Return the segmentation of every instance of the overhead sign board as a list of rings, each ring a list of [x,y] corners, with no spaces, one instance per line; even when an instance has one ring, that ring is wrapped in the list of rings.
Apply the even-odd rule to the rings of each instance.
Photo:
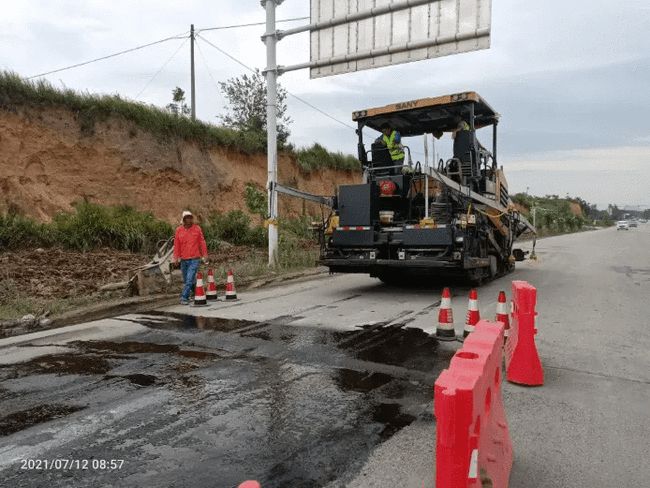
[[[315,78],[421,60],[489,48],[491,23],[491,0],[311,0],[310,61],[311,77]],[[373,12],[372,17],[363,13]]]

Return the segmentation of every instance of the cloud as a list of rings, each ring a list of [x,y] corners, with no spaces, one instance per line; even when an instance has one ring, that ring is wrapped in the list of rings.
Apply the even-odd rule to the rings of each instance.
[[[511,177],[511,186],[525,190],[526,186],[550,193],[577,193],[595,202],[646,203],[642,184],[650,179],[647,170],[650,139],[650,97],[645,96],[650,79],[650,43],[647,0],[629,0],[624,2],[594,2],[590,0],[527,2],[519,0],[493,1],[492,49],[311,81],[307,70],[284,74],[280,80],[285,87],[348,124],[353,110],[422,97],[471,90],[479,91],[502,115],[499,132],[499,155]],[[180,3],[155,0],[129,1],[31,0],[27,2],[4,2],[0,33],[0,67],[29,75],[85,60],[186,31],[193,22],[197,28],[264,20],[261,3],[191,0]],[[171,91],[177,85],[189,92],[189,44],[184,47],[157,76],[153,77],[183,41],[172,41],[140,51],[51,76],[52,83],[86,91],[134,96],[149,83],[139,100],[163,106],[170,101]],[[198,118],[213,122],[225,107],[215,83],[243,73],[244,69],[204,43],[196,57]],[[318,141],[332,149],[356,153],[356,140],[354,132],[289,98],[293,142],[303,146]],[[265,67],[265,50],[260,38],[263,26],[242,29],[204,32],[205,37],[252,67]],[[285,65],[307,61],[309,57],[308,34],[283,39],[279,44],[278,62]],[[284,2],[278,9],[277,18],[309,15],[309,2]],[[439,149],[444,158],[449,148],[443,142]]]
[[[545,171],[583,173],[608,173],[614,171],[622,174],[647,172],[650,182],[650,145],[645,146],[629,146],[566,150],[534,154],[525,159],[507,158],[508,172],[525,171]]]

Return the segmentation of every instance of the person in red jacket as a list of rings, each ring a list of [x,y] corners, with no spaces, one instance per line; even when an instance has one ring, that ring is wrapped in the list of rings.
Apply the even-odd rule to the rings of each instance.
[[[207,264],[207,247],[201,227],[194,223],[193,214],[189,211],[183,211],[182,216],[182,224],[176,229],[174,239],[174,255],[173,262],[178,265],[179,261],[184,284],[181,295],[180,303],[184,305],[189,304],[189,297],[196,280],[196,276],[201,261]]]

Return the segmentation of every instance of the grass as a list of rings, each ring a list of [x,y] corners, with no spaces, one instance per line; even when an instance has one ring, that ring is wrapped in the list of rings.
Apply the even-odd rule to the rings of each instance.
[[[94,304],[106,299],[106,295],[91,295],[72,298],[73,297],[47,299],[33,298],[16,291],[5,290],[0,292],[0,320],[7,320],[18,319],[26,315],[32,314],[38,317],[46,311],[55,316],[74,309]]]
[[[159,241],[168,239],[173,233],[172,227],[166,222],[155,218],[151,213],[138,211],[128,206],[103,206],[87,202],[78,202],[73,212],[62,212],[56,215],[51,223],[39,223],[31,219],[15,214],[0,215],[0,250],[11,250],[28,248],[61,246],[66,249],[85,251],[103,247],[134,252],[154,253],[157,249]]]
[[[124,206],[103,206],[87,202],[78,202],[72,212],[59,213],[50,223],[39,223],[31,219],[14,213],[0,216],[0,252],[41,247],[57,247],[75,251],[92,252],[101,248],[101,253],[106,253],[106,248],[152,254],[157,248],[157,242],[169,238],[173,233],[172,227],[166,222],[156,219],[152,214]],[[228,268],[235,269],[239,280],[249,280],[314,267],[319,253],[310,228],[311,217],[280,219],[280,238],[278,266],[272,269],[268,268],[266,255],[267,233],[263,226],[253,224],[250,216],[239,209],[224,213],[213,213],[206,221],[201,223],[209,250],[215,251],[225,244],[244,247],[243,252],[228,254],[228,263],[216,266],[216,272],[223,276]],[[68,290],[67,296],[34,296],[24,289],[18,289],[16,280],[30,279],[29,276],[3,276],[0,272],[0,320],[19,318],[27,314],[41,315],[46,310],[55,315],[65,311],[99,302],[109,297],[115,297],[115,292],[105,293],[72,293]],[[66,273],[76,271],[75,266],[60,267],[57,263],[52,270],[62,279]],[[263,202],[254,197],[256,205],[261,207]]]
[[[261,248],[252,248],[248,256],[244,259],[218,265],[211,265],[221,283],[229,269],[235,270],[237,283],[248,282],[258,279],[273,277],[314,267],[319,253],[316,245],[304,241],[293,236],[283,238],[280,246],[279,265],[271,270],[267,264],[267,255]],[[71,310],[96,304],[111,298],[118,298],[122,296],[120,291],[76,294],[72,296],[47,298],[41,297],[33,297],[29,293],[19,290],[14,279],[10,278],[1,278],[0,283],[0,321],[19,319],[25,315],[32,314],[38,317],[48,310],[53,317]]]
[[[251,226],[251,218],[247,214],[240,210],[234,210],[226,213],[214,213],[209,216],[206,221],[201,224],[208,248],[217,248],[224,241],[230,244],[239,245],[262,246],[266,244],[266,233],[264,228],[260,226]]]
[[[361,168],[358,159],[350,155],[346,155],[340,152],[330,152],[318,143],[314,143],[310,148],[303,148],[296,150],[297,163],[302,170],[307,173],[324,169],[333,169],[347,171],[355,171]]]
[[[251,155],[266,153],[266,134],[253,131],[240,131],[200,121],[194,121],[187,117],[174,114],[167,110],[156,106],[128,100],[118,95],[102,95],[57,88],[46,80],[40,79],[35,81],[27,80],[12,72],[0,70],[0,109],[17,112],[20,107],[63,107],[75,113],[83,136],[92,136],[95,132],[95,125],[112,117],[121,118],[152,134],[161,142],[177,139],[195,141],[204,148],[223,147]],[[335,152],[331,152],[316,144],[309,148],[295,150],[290,144],[285,149],[287,153],[296,157],[300,168],[306,172],[327,168],[351,171],[360,168],[359,162],[354,157]]]

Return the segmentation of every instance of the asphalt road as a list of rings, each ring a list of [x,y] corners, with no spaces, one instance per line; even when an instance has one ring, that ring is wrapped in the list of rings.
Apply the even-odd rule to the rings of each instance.
[[[434,332],[440,288],[406,290],[389,287],[367,277],[336,275],[241,294],[238,303],[219,303],[205,308],[175,307],[90,323],[45,333],[0,340],[0,485],[20,487],[53,486],[230,487],[247,478],[261,479],[264,487],[432,487],[436,425],[432,415],[432,384],[460,344],[438,343],[428,335]],[[510,487],[579,487],[645,486],[650,476],[645,450],[650,433],[648,414],[650,403],[650,319],[650,224],[627,232],[612,229],[544,239],[538,243],[538,262],[519,263],[516,273],[479,289],[482,316],[493,318],[498,290],[509,289],[511,279],[526,279],[538,288],[538,344],[547,379],[544,387],[528,388],[504,384],[504,399],[516,456]],[[468,288],[452,287],[457,333],[461,333]],[[45,469],[42,460],[65,459],[69,469]]]

